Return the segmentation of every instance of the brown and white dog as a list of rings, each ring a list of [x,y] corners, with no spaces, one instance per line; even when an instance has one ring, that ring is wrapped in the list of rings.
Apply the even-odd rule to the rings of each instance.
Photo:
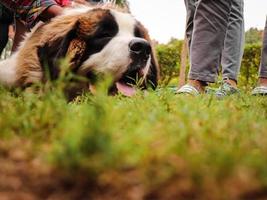
[[[48,66],[50,79],[54,80],[57,79],[61,71],[59,63],[60,59],[67,57],[69,61],[69,69],[76,74],[90,79],[93,74],[108,74],[112,76],[114,80],[114,86],[124,94],[129,96],[134,93],[133,87],[129,85],[135,84],[137,75],[143,79],[142,87],[146,89],[149,84],[154,88],[156,87],[159,74],[159,70],[153,50],[150,38],[146,30],[128,11],[109,4],[105,4],[92,7],[86,6],[68,9],[60,16],[53,19],[48,23],[41,25],[26,36],[18,51],[9,58],[0,63],[0,83],[12,87],[26,87],[34,83],[46,81],[45,72],[45,66]]]

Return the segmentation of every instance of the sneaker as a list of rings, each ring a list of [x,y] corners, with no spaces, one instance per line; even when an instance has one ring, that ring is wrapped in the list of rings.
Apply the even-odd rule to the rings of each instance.
[[[197,96],[201,94],[200,93],[194,86],[187,84],[183,86],[175,92],[177,93],[175,94],[188,94],[193,96]]]
[[[228,83],[227,82],[223,82],[221,86],[216,90],[215,95],[218,99],[221,99],[227,96],[233,95],[235,94],[239,94],[239,90],[236,88],[232,86]]]
[[[255,88],[254,88],[252,92],[252,95],[256,95],[254,96],[259,95],[267,95],[267,86],[259,86]]]

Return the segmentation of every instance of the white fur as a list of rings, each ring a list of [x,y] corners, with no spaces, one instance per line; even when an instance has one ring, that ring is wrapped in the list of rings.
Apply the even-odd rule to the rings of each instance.
[[[127,13],[123,13],[115,11],[111,11],[112,15],[114,16],[119,27],[119,31],[117,34],[100,52],[93,55],[88,59],[84,62],[79,71],[80,74],[83,74],[89,71],[93,68],[96,72],[107,73],[112,74],[115,78],[119,78],[127,69],[128,66],[131,62],[129,51],[129,44],[132,40],[136,38],[134,35],[134,29],[136,21],[133,16]]]
[[[0,62],[0,83],[6,86],[10,87],[14,85],[16,81],[16,60],[17,54],[14,54],[12,57]]]
[[[145,68],[141,71],[143,71],[143,76],[145,77],[149,74],[150,70],[151,60],[151,55],[150,55],[148,60],[147,61]]]
[[[17,59],[19,50],[24,46],[27,39],[27,38],[31,37],[32,34],[37,28],[40,24],[37,24],[35,28],[31,31],[33,32],[26,33],[23,40],[20,44],[18,48],[17,52],[14,53],[8,58],[7,59],[0,62],[0,84],[10,87],[14,86],[16,84],[17,78],[16,72],[17,74]]]

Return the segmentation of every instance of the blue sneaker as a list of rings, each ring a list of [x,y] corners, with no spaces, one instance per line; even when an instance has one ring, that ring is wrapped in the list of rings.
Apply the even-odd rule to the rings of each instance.
[[[229,83],[225,82],[223,82],[221,86],[215,91],[215,96],[219,99],[221,99],[227,96],[233,95],[235,94],[239,94],[239,90],[235,87],[231,86]]]

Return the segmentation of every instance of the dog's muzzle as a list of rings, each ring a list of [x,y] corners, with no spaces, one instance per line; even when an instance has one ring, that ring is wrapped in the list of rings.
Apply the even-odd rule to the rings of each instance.
[[[130,54],[133,59],[147,59],[151,53],[151,46],[149,42],[143,39],[139,38],[135,39],[133,39],[129,44],[129,48]]]
[[[116,86],[118,90],[119,91],[126,96],[133,96],[136,92],[135,88],[133,86],[139,81],[135,79],[138,78],[145,78],[145,77],[148,72],[151,62],[151,58],[152,48],[149,42],[144,39],[140,38],[136,38],[132,40],[131,40],[129,44],[129,49],[130,57],[132,61],[127,70],[119,81],[116,82]],[[144,81],[143,79],[142,82]]]

